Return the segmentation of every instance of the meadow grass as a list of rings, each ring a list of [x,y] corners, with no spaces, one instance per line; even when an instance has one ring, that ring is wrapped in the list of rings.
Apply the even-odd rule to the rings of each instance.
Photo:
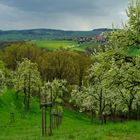
[[[52,130],[54,131],[52,136],[42,137],[41,134],[41,112],[38,103],[34,100],[32,98],[32,108],[30,113],[26,112],[26,116],[25,118],[21,118],[20,109],[22,98],[16,99],[14,91],[10,90],[9,90],[2,96],[0,96],[0,140],[140,140],[140,122],[138,121],[120,122],[115,123],[111,122],[109,122],[105,125],[101,125],[98,120],[94,119],[94,122],[91,124],[90,118],[89,118],[85,115],[84,114],[66,109],[64,111],[63,118],[63,122],[61,126],[57,129]],[[11,110],[15,112],[15,121],[14,123],[10,123],[10,119],[9,114]],[[14,102],[14,105],[10,105],[13,104]]]
[[[128,50],[128,54],[131,56],[140,56],[140,49],[136,48],[131,48]]]
[[[83,51],[83,48],[80,48],[77,43],[78,42],[73,41],[63,40],[35,40],[31,42],[34,43],[37,47],[41,48],[45,48],[52,51],[53,50],[62,49],[75,50],[79,51]]]

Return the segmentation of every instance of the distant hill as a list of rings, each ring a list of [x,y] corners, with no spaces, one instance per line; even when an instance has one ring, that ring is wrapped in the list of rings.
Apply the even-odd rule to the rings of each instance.
[[[57,40],[62,39],[70,39],[78,37],[80,37],[95,36],[101,34],[103,32],[107,32],[112,31],[112,29],[102,28],[98,29],[96,29],[89,31],[66,31],[62,30],[48,29],[37,29],[21,30],[12,30],[4,31],[0,30],[0,41],[17,41],[30,40],[47,39],[53,39]]]

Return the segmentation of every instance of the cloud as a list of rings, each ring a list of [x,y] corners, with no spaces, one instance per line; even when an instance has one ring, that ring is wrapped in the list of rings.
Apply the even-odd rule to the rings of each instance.
[[[126,21],[125,9],[126,9],[129,0],[96,0],[98,1],[92,0],[1,0],[0,3],[0,28],[3,29],[15,29],[36,28],[54,28],[58,29],[75,30],[89,30],[94,28],[105,27],[111,27],[112,23],[116,24],[116,25],[120,26],[121,21]]]

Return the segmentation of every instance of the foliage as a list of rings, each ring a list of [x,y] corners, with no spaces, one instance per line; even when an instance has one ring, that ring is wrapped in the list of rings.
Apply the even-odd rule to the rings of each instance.
[[[140,48],[140,1],[138,0],[134,0],[136,1],[133,1],[130,3],[128,7],[127,14],[129,18],[128,25],[127,25],[129,33],[128,36],[129,34],[129,38],[128,38],[131,42],[131,48],[136,49],[139,51]],[[139,52],[137,53],[139,56]]]
[[[3,91],[3,89],[5,85],[5,78],[3,73],[0,69],[0,94],[2,89]]]
[[[9,69],[15,70],[18,64],[18,62],[23,62],[21,61],[25,58],[29,59],[33,62],[36,62],[37,59],[39,59],[39,57],[41,54],[41,50],[35,47],[30,43],[22,42],[15,42],[17,43],[12,43],[5,48],[5,49],[0,52],[2,52],[1,54],[1,58],[5,63]]]
[[[54,81],[50,82],[45,83],[43,87],[42,86],[42,91],[43,95],[41,95],[45,97],[42,98],[47,98],[46,101],[48,102],[52,102],[53,104],[53,111],[56,112],[63,112],[62,104],[63,102],[64,93],[67,92],[66,83],[66,81],[62,80],[55,80],[57,79],[53,80]],[[46,96],[44,96],[45,94]]]
[[[11,74],[10,70],[8,70],[3,62],[4,61],[0,61],[0,91],[1,93],[4,87],[9,85],[11,81]]]
[[[129,18],[128,22],[123,29],[117,30],[115,29],[110,33],[105,34],[105,42],[98,46],[98,44],[83,44],[80,46],[76,46],[75,41],[57,41],[47,40],[48,45],[43,40],[39,41],[23,42],[13,43],[8,47],[1,51],[0,58],[4,61],[8,68],[14,70],[12,72],[5,67],[3,63],[0,62],[0,77],[1,83],[0,88],[2,89],[4,85],[8,85],[12,78],[15,91],[18,99],[20,95],[24,95],[24,103],[29,110],[30,106],[30,101],[32,96],[41,99],[41,91],[47,96],[43,98],[48,102],[52,102],[56,105],[53,108],[55,112],[62,111],[61,107],[63,102],[65,90],[65,80],[70,88],[69,93],[71,90],[71,97],[70,102],[77,108],[81,110],[79,111],[91,112],[93,121],[93,114],[100,118],[102,122],[106,122],[106,117],[113,119],[117,118],[121,119],[125,118],[132,119],[140,119],[140,76],[139,72],[140,68],[140,58],[134,55],[133,57],[128,53],[131,49],[136,50],[139,54],[140,36],[140,29],[139,31],[140,23],[140,5],[139,0],[134,1],[128,7],[127,14]],[[84,47],[92,45],[96,46],[93,50],[87,49],[86,53],[70,51],[62,48],[60,48],[66,45],[67,47],[74,45],[77,47]],[[46,49],[42,49],[35,47],[36,42],[41,47],[42,45],[52,49],[52,47],[61,49],[53,51],[49,51]],[[44,82],[43,90],[41,90],[42,82]],[[11,73],[14,75],[11,78]],[[76,85],[74,89],[74,85]]]
[[[127,13],[129,20],[128,18],[128,22],[125,26],[124,24],[124,28],[120,30],[114,31],[110,33],[109,34],[107,38],[108,38],[109,42],[108,42],[110,46],[112,46],[114,48],[120,48],[125,50],[125,51],[131,48],[137,49],[135,48],[138,48],[139,50],[140,44],[139,46],[140,42],[140,9],[139,11],[140,7],[140,2],[139,0],[135,0],[131,2],[130,3],[128,7]]]
[[[76,105],[80,108],[84,107],[88,110],[92,110],[95,114],[99,115],[100,120],[106,119],[105,116],[110,116],[114,119],[116,117],[124,117],[130,119],[139,119],[139,109],[140,111],[139,103],[140,85],[140,81],[139,66],[140,58],[136,56],[132,57],[126,52],[131,48],[138,48],[140,43],[139,42],[139,35],[140,37],[139,26],[140,28],[139,21],[140,17],[139,10],[140,5],[139,1],[134,1],[136,2],[129,5],[127,13],[129,18],[128,23],[122,30],[115,30],[107,35],[108,43],[103,47],[107,47],[103,50],[100,50],[93,55],[93,63],[88,73],[88,79],[87,77],[88,82],[87,86],[81,89],[77,89],[72,92],[72,99]]]
[[[90,65],[91,63],[91,58],[82,54],[79,54],[75,52],[72,52],[64,50],[60,50],[58,51],[57,51],[45,53],[42,56],[38,61],[39,69],[43,78],[43,80],[47,81],[51,81],[56,78],[56,79],[65,80],[71,85],[77,84],[81,85],[81,84],[84,79],[85,74],[86,76],[86,71]]]
[[[94,36],[98,35],[103,32],[108,32],[112,29],[103,28],[99,29],[97,29],[89,31],[67,31],[61,30],[45,29],[34,29],[24,30],[4,31],[0,31],[1,36],[0,37],[0,41],[21,41],[25,40],[23,41],[38,40],[43,40],[47,38],[49,40],[63,40],[67,39],[70,40],[68,39],[72,40],[71,39],[79,37]]]
[[[35,92],[39,91],[39,89],[41,85],[41,79],[40,74],[37,67],[37,64],[33,63],[29,60],[28,59],[24,59],[22,63],[19,63],[16,71],[14,74],[13,78],[14,88],[17,92],[17,93],[19,92],[23,92],[24,94],[24,104],[26,104],[29,110],[30,105],[29,107],[30,102],[31,94],[32,96]]]

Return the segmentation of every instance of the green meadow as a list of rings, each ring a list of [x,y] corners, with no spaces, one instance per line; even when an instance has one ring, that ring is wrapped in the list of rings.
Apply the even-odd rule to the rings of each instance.
[[[128,54],[131,56],[140,56],[140,49],[135,48],[131,48],[128,50]]]
[[[40,48],[44,48],[50,50],[48,51],[52,51],[62,49],[73,51],[84,52],[87,48],[91,48],[90,49],[99,47],[100,43],[94,42],[87,42],[79,44],[75,41],[65,40],[32,40],[31,43],[33,43],[36,47]],[[139,56],[140,54],[140,50],[136,48],[129,48],[129,49],[125,51],[131,56]]]
[[[41,48],[45,48],[51,51],[53,50],[64,49],[70,50],[83,51],[84,49],[84,48],[79,46],[77,42],[73,41],[65,40],[33,40],[35,41],[30,41],[38,47]]]
[[[22,97],[21,97],[17,99],[13,90],[6,90],[3,96],[0,96],[0,140],[139,140],[140,138],[140,122],[136,121],[123,122],[119,122],[113,123],[114,122],[109,122],[108,121],[106,125],[101,125],[99,121],[95,118],[93,123],[91,123],[90,118],[83,114],[68,109],[64,109],[64,116],[62,125],[58,128],[53,130],[53,135],[51,136],[42,137],[41,134],[41,112],[39,106],[39,105],[35,99],[32,99],[32,107],[30,113],[25,112],[25,118],[21,118],[21,105]],[[10,113],[11,111],[15,113],[15,122],[10,122]],[[50,126],[47,123],[48,127]]]

